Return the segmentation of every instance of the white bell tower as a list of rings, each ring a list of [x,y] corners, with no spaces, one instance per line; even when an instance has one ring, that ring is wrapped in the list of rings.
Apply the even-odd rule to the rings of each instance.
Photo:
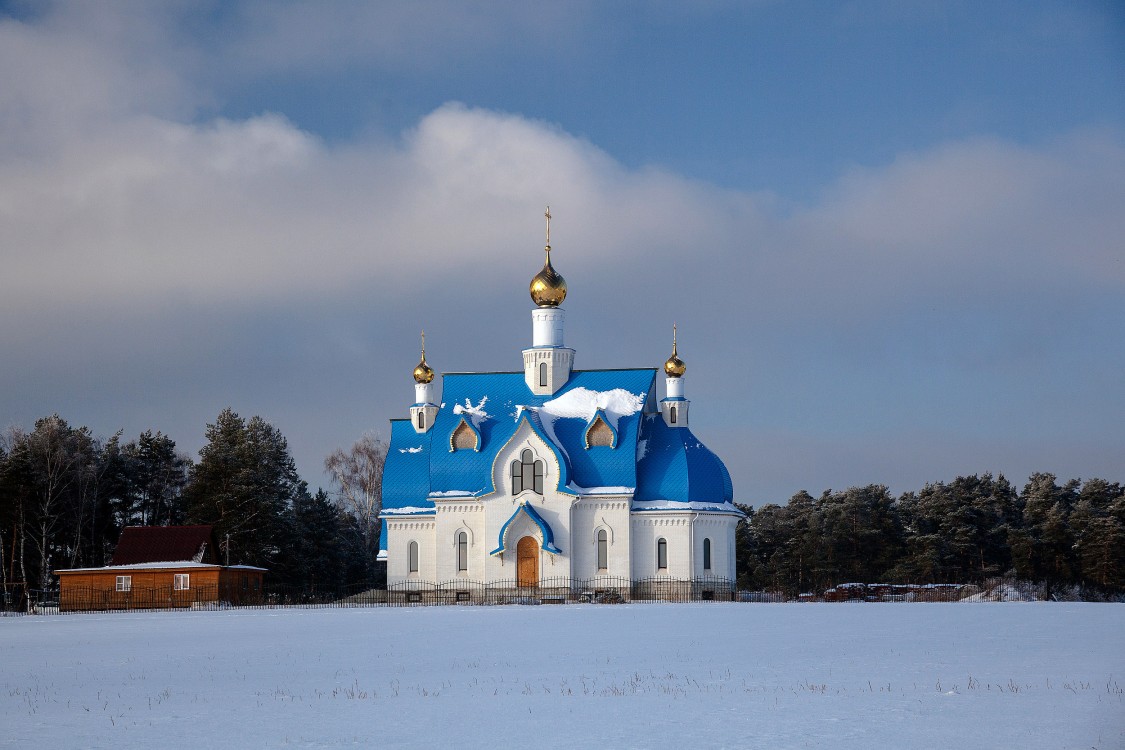
[[[573,368],[574,350],[565,347],[564,340],[565,311],[560,307],[567,294],[567,286],[564,278],[554,270],[551,264],[550,225],[551,216],[548,205],[545,213],[547,242],[545,247],[546,257],[544,268],[531,280],[529,292],[537,307],[532,311],[533,331],[533,343],[531,348],[523,350],[525,382],[534,395],[552,395],[565,385]]]

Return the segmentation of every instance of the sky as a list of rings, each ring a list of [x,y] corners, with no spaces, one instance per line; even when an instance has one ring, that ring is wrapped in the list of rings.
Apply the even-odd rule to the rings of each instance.
[[[911,2],[485,3],[107,2],[0,2],[0,426],[24,427],[53,412],[104,437],[161,429],[193,456],[222,408],[265,418],[285,434],[299,471],[312,487],[327,486],[323,457],[408,413],[422,327],[429,361],[440,372],[518,370],[531,339],[529,280],[542,267],[543,211],[551,205],[553,264],[568,280],[566,339],[580,368],[661,366],[677,323],[693,430],[730,468],[738,502],[784,502],[795,492],[880,483],[897,493],[975,473],[1003,474],[1020,486],[1033,471],[1125,482],[1125,6],[1110,2]]]

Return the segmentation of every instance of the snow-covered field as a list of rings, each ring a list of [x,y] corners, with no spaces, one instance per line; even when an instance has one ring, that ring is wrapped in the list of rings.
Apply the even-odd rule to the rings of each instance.
[[[976,603],[971,604],[662,604],[233,611],[0,618],[0,746],[42,748],[483,747],[512,746],[582,747],[911,748],[1124,748],[1125,740],[1125,604]]]

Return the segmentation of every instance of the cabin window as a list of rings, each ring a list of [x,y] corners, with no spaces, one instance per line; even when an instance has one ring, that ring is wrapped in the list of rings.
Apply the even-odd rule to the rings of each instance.
[[[535,460],[533,452],[529,449],[525,449],[521,454],[520,458],[512,462],[511,467],[512,492],[514,496],[526,490],[532,490],[542,496],[544,483],[545,465],[542,460]]]
[[[408,573],[417,573],[419,569],[419,549],[417,541],[411,541],[408,545]]]
[[[677,406],[670,406],[669,411],[669,420],[671,424],[677,424]]]
[[[418,429],[423,430],[425,429],[425,412],[419,411],[417,415],[417,425]]]
[[[116,577],[116,591],[121,592],[127,592],[131,591],[131,576],[121,575]]]
[[[657,570],[667,570],[668,566],[667,543],[663,537],[657,540]]]
[[[608,535],[606,529],[600,529],[597,534],[597,567],[599,571],[605,571],[608,567]]]
[[[243,592],[248,590],[248,576],[244,575],[243,575],[241,581],[242,579],[242,588]]]
[[[174,579],[173,586],[174,590],[180,591],[189,590],[190,588],[190,574],[174,574]]]
[[[712,568],[711,545],[711,541],[708,537],[703,540],[703,566],[704,570],[710,571]]]
[[[457,536],[457,570],[460,572],[466,572],[468,568],[468,534],[464,531],[460,531]]]
[[[539,364],[539,385],[542,387],[546,387],[548,384],[547,368],[547,364],[544,362]]]

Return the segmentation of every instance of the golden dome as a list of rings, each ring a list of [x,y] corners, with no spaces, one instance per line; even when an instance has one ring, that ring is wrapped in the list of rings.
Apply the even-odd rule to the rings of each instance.
[[[668,358],[664,364],[664,371],[668,377],[678,378],[683,376],[686,371],[686,364],[678,357],[676,337],[676,327],[674,324],[673,350],[672,355]]]
[[[413,373],[414,380],[419,384],[427,384],[432,382],[434,378],[434,371],[426,362],[424,343],[424,330],[422,333],[422,340],[421,359],[418,365],[414,368]]]
[[[543,269],[532,278],[529,288],[530,296],[535,304],[540,307],[558,307],[565,299],[567,292],[567,286],[564,278],[553,269],[550,259],[550,245],[546,245],[546,260]]]

